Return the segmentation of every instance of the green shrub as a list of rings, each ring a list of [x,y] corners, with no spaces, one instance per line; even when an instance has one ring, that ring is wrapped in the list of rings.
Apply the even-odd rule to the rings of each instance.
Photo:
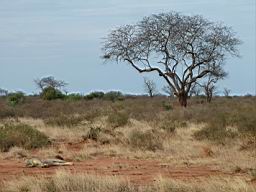
[[[5,124],[4,126],[0,127],[0,150],[3,151],[8,151],[10,148],[15,146],[20,147],[27,149],[31,149],[38,148],[45,146],[49,144],[49,140],[47,136],[30,126],[25,124],[16,124],[18,125],[12,124]]]
[[[120,100],[124,100],[124,96],[123,95],[120,91],[111,91],[106,93],[105,92],[104,99],[112,101]]]
[[[69,115],[71,116],[65,115],[59,115],[61,116],[52,117],[44,120],[44,123],[48,125],[54,126],[65,127],[74,127],[78,125],[83,121],[83,117],[81,116]]]
[[[151,130],[144,132],[143,132],[139,130],[133,130],[129,136],[129,142],[130,146],[134,149],[147,150],[152,151],[161,150],[163,149],[163,145],[159,136]]]
[[[25,97],[24,93],[20,92],[14,92],[16,93],[12,93],[8,94],[7,101],[8,99],[8,104],[12,106],[16,106],[16,105],[24,103],[25,99]]]
[[[95,98],[98,99],[102,99],[104,96],[104,92],[96,91],[95,92],[91,92],[91,93],[85,96],[85,99],[91,100]]]
[[[129,120],[129,115],[125,112],[112,112],[112,113],[108,115],[107,122],[114,128],[123,126],[127,124]]]
[[[65,95],[59,90],[52,87],[48,87],[44,89],[43,90],[40,96],[45,100],[50,100],[61,99],[65,98]]]
[[[79,101],[83,99],[83,96],[80,94],[73,93],[65,96],[65,100],[70,101]]]

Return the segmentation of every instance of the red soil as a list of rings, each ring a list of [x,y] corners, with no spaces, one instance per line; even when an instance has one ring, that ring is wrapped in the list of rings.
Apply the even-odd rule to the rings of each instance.
[[[47,175],[54,174],[56,170],[63,169],[70,171],[74,173],[86,173],[98,175],[121,176],[128,179],[132,182],[138,184],[142,184],[149,183],[153,181],[160,175],[165,178],[181,179],[184,180],[195,178],[207,177],[217,175],[222,175],[227,174],[214,169],[210,167],[196,166],[178,167],[174,167],[157,161],[149,160],[133,160],[116,158],[104,157],[99,157],[95,159],[86,160],[82,162],[76,162],[73,166],[61,167],[39,168],[26,168],[24,161],[4,160],[0,160],[0,181],[8,180],[16,177],[20,177],[24,175],[31,175],[35,176],[40,175]]]

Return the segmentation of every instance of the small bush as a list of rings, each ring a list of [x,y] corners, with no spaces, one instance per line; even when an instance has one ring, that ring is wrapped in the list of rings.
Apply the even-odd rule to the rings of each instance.
[[[82,138],[85,140],[90,139],[96,141],[98,141],[101,131],[101,128],[99,127],[91,127],[87,134]]]
[[[44,120],[44,123],[48,125],[54,126],[65,127],[74,127],[78,125],[83,121],[83,117],[79,116],[71,115],[70,116],[66,115],[59,115],[61,116],[52,117]]]
[[[0,127],[0,150],[5,152],[9,150],[10,148],[15,146],[17,147],[21,147],[26,149],[30,149],[39,148],[45,146],[49,144],[49,140],[47,136],[30,126],[25,124],[16,124],[18,125],[10,124],[5,124],[4,126]]]
[[[160,124],[160,128],[164,130],[168,133],[174,133],[176,129],[177,125],[176,126],[175,122],[168,120],[170,121],[164,121]]]
[[[104,99],[112,101],[120,100],[124,100],[124,96],[123,95],[120,91],[111,91],[106,93],[105,92]]]
[[[17,93],[12,93],[8,94],[7,101],[8,99],[8,104],[12,106],[16,106],[16,105],[24,103],[25,99],[25,97],[24,93],[20,92],[15,92]]]
[[[163,145],[159,136],[151,130],[144,132],[137,130],[133,130],[129,136],[129,142],[130,146],[134,149],[147,150],[152,151],[161,150],[163,149]]]
[[[104,96],[104,92],[96,91],[94,92],[93,92],[85,96],[85,99],[91,100],[96,98],[97,99],[102,99]]]
[[[44,89],[43,90],[40,96],[45,100],[50,100],[61,99],[65,98],[65,95],[59,90],[52,87],[48,87]]]
[[[173,110],[173,106],[171,104],[164,101],[162,103],[163,108],[167,111],[169,111]]]
[[[236,137],[237,135],[237,133],[231,130],[227,129],[228,124],[225,118],[225,116],[221,115],[220,116],[216,116],[214,119],[209,122],[207,126],[206,126],[202,129],[196,132],[195,133],[194,135],[196,139],[201,140],[205,139],[213,141],[222,142],[223,142],[227,139],[232,139]]]
[[[116,112],[114,113],[114,112],[109,115],[108,116],[107,122],[114,128],[123,126],[127,124],[129,120],[129,115],[125,112]]]

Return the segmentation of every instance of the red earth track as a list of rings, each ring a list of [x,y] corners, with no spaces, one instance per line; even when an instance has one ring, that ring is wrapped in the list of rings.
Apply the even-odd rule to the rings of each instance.
[[[145,184],[154,181],[158,176],[162,176],[164,178],[169,178],[185,180],[189,179],[193,179],[218,175],[225,175],[227,174],[210,167],[204,166],[198,166],[176,167],[156,161],[150,160],[136,160],[116,158],[106,157],[97,157],[99,158],[86,160],[82,162],[75,162],[73,166],[61,167],[39,168],[29,168],[25,167],[25,163],[23,161],[5,160],[0,160],[0,182],[8,180],[14,178],[20,177],[24,175],[36,176],[43,175],[50,175],[54,174],[58,170],[65,170],[69,171],[73,173],[83,173],[108,176],[120,176],[128,179],[132,182],[136,184]]]

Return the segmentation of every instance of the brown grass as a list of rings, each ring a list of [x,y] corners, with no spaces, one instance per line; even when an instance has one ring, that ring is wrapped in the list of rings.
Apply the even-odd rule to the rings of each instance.
[[[35,150],[26,150],[20,147],[10,148],[9,153],[0,153],[0,159],[18,159],[36,156],[43,158],[53,157],[60,155],[67,159],[75,161],[86,161],[87,159],[105,156],[109,157],[138,159],[142,160],[153,159],[172,166],[184,167],[197,166],[210,166],[229,174],[239,173],[246,177],[216,177],[201,181],[199,186],[195,180],[187,182],[159,180],[154,185],[147,188],[138,188],[128,182],[118,178],[107,178],[76,174],[66,183],[59,179],[70,177],[70,173],[61,172],[48,180],[44,178],[28,177],[15,181],[11,181],[5,184],[10,191],[26,191],[28,186],[30,191],[60,191],[70,186],[70,191],[82,188],[82,182],[96,180],[86,191],[101,191],[113,191],[117,190],[122,191],[195,191],[199,192],[204,191],[208,192],[219,191],[246,191],[250,192],[256,190],[247,182],[248,178],[254,179],[256,166],[256,148],[255,125],[256,103],[255,97],[249,98],[217,98],[210,104],[201,104],[200,99],[192,99],[187,109],[180,108],[175,101],[164,98],[149,99],[145,98],[128,99],[113,102],[105,100],[57,101],[52,102],[39,100],[38,98],[27,98],[24,104],[11,108],[0,99],[0,124],[13,123],[20,123],[32,126],[49,137],[52,144],[46,148]],[[168,110],[163,106],[163,102],[170,103],[172,109]],[[54,186],[54,188],[44,188],[48,186]],[[77,183],[73,178],[81,183]],[[37,183],[32,186],[32,182]]]
[[[151,192],[155,191],[162,192],[188,192],[186,191],[195,192],[243,192],[255,192],[256,187],[238,178],[221,178],[223,177],[212,178],[204,180],[184,182],[175,180],[166,180],[159,177],[156,180],[152,185],[143,187],[141,186],[136,186],[132,184],[128,181],[123,178],[109,177],[96,176],[83,174],[72,174],[68,172],[58,171],[54,176],[48,179],[42,176],[38,177],[24,177],[13,182],[5,182],[0,190],[3,192],[25,192],[23,191],[32,192],[62,192],[66,191],[73,192],[81,191],[92,192],[99,192],[103,191],[108,192]]]

